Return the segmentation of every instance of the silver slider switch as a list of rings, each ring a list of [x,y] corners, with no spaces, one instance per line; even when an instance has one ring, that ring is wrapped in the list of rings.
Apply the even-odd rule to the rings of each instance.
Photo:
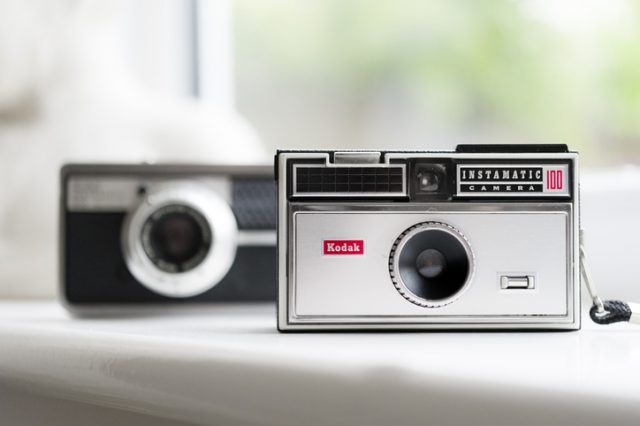
[[[522,275],[514,276],[502,275],[500,279],[500,283],[501,289],[531,289],[535,288],[535,283],[534,276],[530,275]]]

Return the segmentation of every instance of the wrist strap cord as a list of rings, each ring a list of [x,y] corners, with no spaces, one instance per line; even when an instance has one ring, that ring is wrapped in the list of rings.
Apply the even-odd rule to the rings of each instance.
[[[602,301],[597,292],[591,278],[590,272],[587,265],[584,244],[584,231],[580,230],[580,265],[582,277],[593,302],[593,304],[589,311],[591,319],[597,324],[604,325],[620,322],[628,322],[640,324],[640,305],[625,302],[617,300],[608,300]]]

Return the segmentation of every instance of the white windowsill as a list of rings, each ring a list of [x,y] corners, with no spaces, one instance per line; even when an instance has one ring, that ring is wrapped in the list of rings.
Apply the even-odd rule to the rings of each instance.
[[[199,424],[236,425],[394,425],[430,423],[447,425],[488,424],[634,424],[640,415],[640,328],[626,325],[599,327],[585,319],[580,332],[522,333],[402,333],[279,334],[275,328],[275,310],[270,306],[214,306],[190,312],[108,319],[72,319],[54,302],[4,302],[0,303],[0,389],[14,389],[43,397],[47,396],[163,418]]]

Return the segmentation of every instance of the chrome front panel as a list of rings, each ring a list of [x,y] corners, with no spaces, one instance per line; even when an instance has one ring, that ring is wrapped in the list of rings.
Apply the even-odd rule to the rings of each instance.
[[[388,204],[381,210],[381,203],[317,202],[313,204],[291,201],[287,197],[288,162],[313,160],[330,164],[329,153],[321,151],[311,152],[293,152],[280,153],[277,158],[278,182],[278,327],[281,331],[393,329],[553,329],[574,330],[580,328],[579,232],[579,166],[577,153],[524,153],[386,152],[380,162],[385,164],[410,158],[421,159],[449,157],[456,160],[567,160],[572,164],[571,200],[541,203],[520,201],[425,204],[402,203]],[[391,245],[397,236],[411,225],[425,221],[439,221],[449,223],[465,233],[476,255],[473,282],[457,302],[441,308],[425,308],[414,305],[402,297],[393,286],[387,268]],[[321,239],[366,239],[364,257],[355,261],[336,257],[322,258]],[[500,275],[535,277],[537,288],[527,293],[501,290]]]
[[[71,212],[103,212],[128,210],[134,207],[139,201],[139,188],[144,187],[148,191],[153,191],[157,188],[178,182],[195,182],[211,190],[228,202],[231,202],[231,178],[224,176],[216,176],[178,177],[170,175],[163,177],[150,177],[140,173],[136,175],[122,175],[118,176],[100,175],[73,175],[68,178],[66,192],[66,209]]]
[[[574,323],[574,304],[572,207],[570,203],[503,203],[377,204],[368,206],[338,203],[304,204],[290,203],[289,255],[288,324],[332,324],[337,325],[390,324],[522,324]],[[443,222],[456,228],[466,236],[474,254],[473,276],[470,285],[454,303],[438,308],[425,308],[410,303],[399,294],[391,282],[388,267],[392,244],[401,233],[413,225],[429,221]],[[322,244],[325,239],[361,239],[365,241],[364,255],[323,256]],[[500,277],[504,275],[530,275],[535,277],[535,289],[501,289]]]

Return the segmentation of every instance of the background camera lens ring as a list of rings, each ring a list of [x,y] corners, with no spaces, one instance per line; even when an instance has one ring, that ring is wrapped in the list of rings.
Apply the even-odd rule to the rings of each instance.
[[[217,193],[198,183],[184,181],[161,184],[144,194],[137,206],[127,214],[121,232],[121,244],[125,262],[129,270],[136,280],[151,291],[168,297],[179,298],[191,297],[203,293],[218,284],[228,272],[234,261],[237,248],[237,225],[235,217],[228,203]],[[163,209],[178,205],[185,206],[201,215],[210,229],[211,241],[209,249],[199,263],[192,268],[179,272],[169,272],[158,267],[145,249],[143,241],[143,229],[151,215]]]
[[[188,271],[195,268],[202,263],[211,248],[212,240],[212,231],[205,217],[197,210],[187,205],[176,203],[163,206],[150,215],[142,226],[141,237],[142,245],[146,254],[156,267],[166,272],[178,273]]]
[[[474,256],[468,241],[458,230],[444,223],[438,222],[423,222],[409,228],[400,235],[393,244],[389,258],[389,269],[392,282],[395,287],[402,296],[409,301],[419,306],[432,308],[444,306],[451,303],[461,296],[471,281],[474,270]],[[441,252],[446,260],[445,269],[433,279],[429,279],[419,274],[416,267],[416,257],[426,249],[435,249]]]

